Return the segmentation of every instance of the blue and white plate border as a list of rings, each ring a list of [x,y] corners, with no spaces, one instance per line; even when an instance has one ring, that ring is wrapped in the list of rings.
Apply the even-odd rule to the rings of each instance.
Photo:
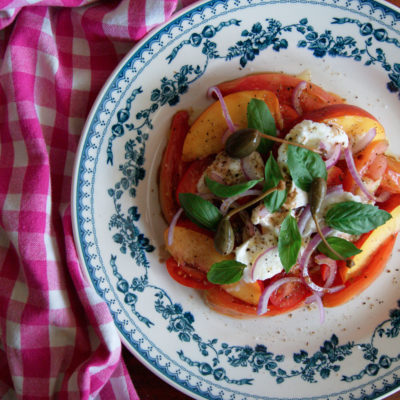
[[[188,10],[177,15],[174,20],[166,24],[144,39],[128,54],[109,78],[95,103],[87,121],[79,148],[74,174],[73,199],[73,222],[76,241],[85,274],[99,293],[104,297],[104,291],[100,286],[91,265],[91,258],[87,252],[88,242],[84,239],[82,227],[83,222],[81,209],[82,201],[79,182],[85,169],[84,165],[86,160],[91,157],[90,153],[91,147],[89,132],[93,132],[94,125],[98,123],[97,116],[106,99],[110,98],[116,82],[123,77],[125,69],[151,47],[151,42],[156,41],[169,32],[170,28],[182,19],[201,13],[211,5],[223,4],[228,2],[217,0],[193,6]],[[191,395],[196,395],[207,398],[219,398],[191,386],[179,381],[177,376],[172,376],[168,368],[164,368],[158,363],[157,358],[152,359],[150,354],[142,351],[139,345],[128,338],[124,332],[124,327],[118,320],[118,316],[113,314],[117,327],[126,346],[135,352],[133,353],[139,356],[143,362],[164,379],[171,384]],[[386,16],[393,16],[393,21],[400,21],[400,13],[389,5],[372,1],[362,1],[357,3],[370,6],[374,14],[378,10]],[[363,395],[362,398],[375,398],[382,395],[386,395],[391,390],[395,390],[400,384],[398,378],[394,384],[388,386],[383,390],[374,392],[369,395]],[[276,2],[248,1],[255,4],[263,3],[267,4]],[[244,394],[240,393],[236,394],[240,396]],[[265,398],[256,396],[253,398]],[[108,282],[111,287],[113,284]]]

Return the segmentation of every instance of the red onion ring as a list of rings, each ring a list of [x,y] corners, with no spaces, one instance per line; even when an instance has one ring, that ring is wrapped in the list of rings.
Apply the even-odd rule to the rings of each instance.
[[[298,221],[298,228],[301,235],[303,233],[306,226],[311,217],[310,205],[308,203],[307,205],[303,210]]]
[[[322,240],[319,234],[317,233],[311,240],[302,254],[299,264],[300,269],[304,270],[304,269],[308,264],[309,259],[313,251],[315,250]],[[332,232],[333,230],[332,228],[328,227],[324,227],[322,230],[322,234],[325,236]]]
[[[322,240],[318,232],[311,240],[304,251],[301,257],[300,261],[299,266],[302,271],[302,275],[305,283],[310,289],[316,292],[329,293],[333,293],[338,291],[344,288],[344,285],[337,286],[333,287],[322,287],[314,283],[311,279],[308,269],[309,259],[311,255],[315,250]],[[326,236],[334,230],[329,227],[324,227],[322,230],[322,235]]]
[[[293,107],[298,114],[300,115],[304,114],[301,106],[300,97],[302,93],[307,87],[307,83],[306,81],[302,81],[298,83],[298,84],[295,88],[292,95],[292,103]]]
[[[342,145],[338,144],[334,147],[333,152],[329,158],[325,161],[326,169],[329,169],[336,164],[340,157],[341,153],[341,146]]]
[[[293,282],[297,282],[302,283],[302,279],[295,277],[287,277],[278,280],[273,283],[265,288],[260,297],[257,309],[257,315],[261,315],[265,314],[268,310],[268,302],[270,297],[272,293],[282,285],[286,283]]]
[[[240,161],[241,165],[241,169],[243,173],[247,180],[257,180],[259,177],[254,169],[250,160],[250,156],[249,156],[242,158]]]
[[[343,191],[343,187],[340,183],[339,185],[332,186],[327,189],[327,195],[341,193]]]
[[[314,302],[317,304],[319,310],[320,320],[321,326],[325,321],[325,309],[323,305],[321,297],[319,294],[314,292],[311,296],[308,297],[305,301],[306,304],[310,304]]]
[[[214,86],[213,86],[209,88],[207,93],[208,97],[211,97],[213,93],[216,95],[221,105],[222,111],[229,130],[233,133],[236,129],[236,128],[230,116],[228,109],[221,92],[218,87]]]
[[[183,208],[180,208],[173,217],[169,226],[168,231],[168,235],[167,239],[168,241],[168,246],[170,246],[173,244],[173,240],[174,230],[176,226],[178,220],[183,211]]]
[[[265,250],[258,255],[252,266],[251,273],[251,277],[252,281],[256,281],[255,277],[255,273],[256,271],[257,265],[262,257],[270,251],[276,248],[276,245]]]
[[[329,275],[324,285],[324,287],[328,288],[331,287],[333,283],[337,273],[337,262],[334,260],[322,254],[318,254],[314,259],[317,264],[319,265],[324,264],[328,266],[329,268]]]
[[[305,250],[302,255],[300,262],[300,268],[302,271],[302,275],[305,283],[312,291],[324,293],[333,293],[338,291],[344,288],[344,285],[341,285],[333,287],[322,287],[314,283],[311,279],[308,269],[309,259],[313,251],[315,250],[322,240],[319,234],[317,233],[310,242]],[[332,232],[332,228],[328,227],[324,227],[322,230],[322,234],[325,236]]]
[[[376,128],[372,128],[364,134],[352,148],[353,153],[355,154],[363,150],[368,144],[372,142],[376,135]]]
[[[232,133],[234,132],[229,129],[227,129],[224,133],[222,137],[221,136],[221,141],[224,146],[226,142],[230,135],[231,137]]]
[[[368,199],[377,202],[381,202],[388,198],[387,194],[383,192],[382,196],[378,197],[374,196],[368,189],[365,185],[355,165],[354,159],[352,151],[350,144],[344,151],[346,161],[348,169],[354,180],[359,187],[361,191],[365,194]]]
[[[240,198],[248,196],[257,196],[261,194],[263,192],[260,190],[252,190],[250,189],[245,192],[238,195],[227,198],[223,201],[220,207],[220,210],[223,215],[225,215],[233,203]]]
[[[211,171],[207,173],[210,179],[211,179],[221,184],[224,184],[223,176],[218,173],[214,171]]]

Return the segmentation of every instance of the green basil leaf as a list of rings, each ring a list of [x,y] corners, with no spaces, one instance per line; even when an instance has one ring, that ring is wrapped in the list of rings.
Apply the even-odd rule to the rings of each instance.
[[[327,237],[326,239],[329,244],[334,250],[345,258],[351,257],[362,252],[362,250],[358,249],[353,243],[342,238],[331,236],[333,237]],[[321,242],[317,248],[320,252],[326,255],[330,258],[334,260],[339,260],[339,258],[328,248],[324,242]]]
[[[272,136],[276,136],[276,128],[275,121],[266,103],[262,100],[253,98],[249,101],[247,108],[247,112],[248,128],[256,129],[262,133],[267,134]],[[272,148],[273,142],[265,138],[261,138],[261,142],[256,150],[262,154],[266,154]]]
[[[289,171],[296,186],[301,189],[307,192],[309,191],[312,181],[316,178],[320,178],[327,179],[327,170],[325,164],[320,155],[309,150],[297,146],[289,145],[287,152],[287,160]]]
[[[235,196],[245,192],[253,187],[258,183],[261,182],[261,179],[257,180],[252,180],[242,183],[234,185],[227,185],[221,184],[211,179],[206,176],[205,179],[206,186],[209,188],[212,193],[219,197],[225,198]]]
[[[290,215],[288,215],[283,222],[280,231],[278,241],[278,250],[280,259],[283,266],[287,274],[289,272],[292,266],[296,263],[297,259],[301,246],[301,236],[298,227],[296,219]]]
[[[234,283],[240,280],[243,274],[243,271],[246,265],[234,260],[225,260],[220,262],[213,264],[207,274],[207,278],[209,282],[216,284],[227,284]]]
[[[219,210],[210,202],[197,195],[190,193],[179,193],[179,199],[180,203],[187,217],[193,222],[200,226],[211,230],[215,230],[222,216]]]
[[[271,153],[265,165],[265,179],[264,192],[276,186],[283,177],[278,164]],[[276,211],[283,205],[286,200],[287,193],[286,189],[278,191],[275,191],[269,195],[264,198],[264,204],[267,209],[272,213]]]
[[[353,201],[348,201],[334,204],[328,211],[325,216],[326,223],[331,227],[339,231],[355,235],[357,235],[368,232],[383,224],[392,217],[389,213],[374,206],[369,204],[365,204]]]

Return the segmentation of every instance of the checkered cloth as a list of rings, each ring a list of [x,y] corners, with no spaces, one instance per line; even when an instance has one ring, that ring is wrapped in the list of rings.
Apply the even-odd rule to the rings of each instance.
[[[178,0],[129,0],[96,2],[87,0],[0,0],[0,271],[0,398],[42,399],[53,397],[60,399],[138,399],[137,395],[121,357],[121,343],[107,306],[86,281],[79,264],[72,236],[70,199],[72,168],[82,128],[93,102],[106,79],[132,45],[152,27],[166,20],[177,7]]]

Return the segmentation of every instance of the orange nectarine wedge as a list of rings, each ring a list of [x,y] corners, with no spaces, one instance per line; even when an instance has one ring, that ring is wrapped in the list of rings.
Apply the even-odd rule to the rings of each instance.
[[[184,143],[182,157],[183,161],[191,161],[204,158],[210,155],[215,154],[223,150],[224,146],[222,140],[224,134],[228,128],[222,112],[221,104],[218,100],[205,110],[196,120],[191,127],[187,135]],[[260,99],[265,101],[279,128],[283,125],[278,100],[273,92],[262,90],[244,91],[227,95],[224,99],[233,122],[239,128],[247,128],[247,106],[252,98]]]

